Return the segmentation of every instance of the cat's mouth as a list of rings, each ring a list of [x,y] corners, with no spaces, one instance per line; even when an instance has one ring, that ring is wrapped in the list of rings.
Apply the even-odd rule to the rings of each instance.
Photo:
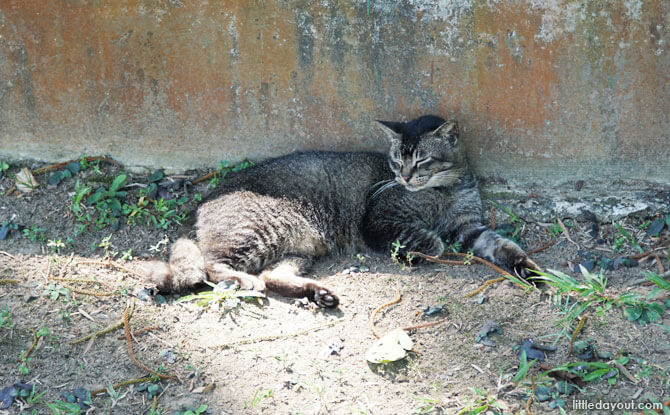
[[[408,190],[412,192],[415,192],[421,190],[425,187],[425,183],[424,182],[420,183],[413,183],[411,178],[410,177],[409,181],[401,177],[396,177],[396,181]]]

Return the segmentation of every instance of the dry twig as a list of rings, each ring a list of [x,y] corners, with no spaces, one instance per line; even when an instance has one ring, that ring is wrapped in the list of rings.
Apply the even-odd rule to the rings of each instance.
[[[176,379],[176,377],[172,375],[168,375],[157,372],[149,368],[140,362],[136,357],[133,350],[132,345],[132,341],[130,328],[129,321],[131,314],[131,310],[134,309],[134,302],[132,302],[130,307],[126,307],[124,311],[123,318],[123,325],[125,330],[125,334],[126,340],[129,356],[131,360],[136,366],[145,371],[162,379]]]
[[[541,252],[545,250],[555,244],[556,240],[556,238],[552,238],[551,240],[539,247],[532,250],[528,252],[528,255],[530,255]]]
[[[318,326],[303,330],[291,333],[285,334],[273,335],[235,341],[215,346],[213,348],[228,348],[239,345],[254,343],[265,341],[270,341],[283,338],[288,338],[310,333],[317,330],[331,326],[343,321],[344,317]]]
[[[375,318],[379,311],[385,308],[400,302],[401,300],[401,296],[400,291],[396,289],[396,295],[397,295],[395,299],[391,301],[381,305],[375,309],[371,316],[369,320],[369,326],[372,332],[376,338],[381,338],[380,334],[376,330],[374,323]]]
[[[574,342],[576,338],[581,331],[587,319],[587,316],[582,316],[576,328],[571,337],[569,347],[569,356],[572,355]]]

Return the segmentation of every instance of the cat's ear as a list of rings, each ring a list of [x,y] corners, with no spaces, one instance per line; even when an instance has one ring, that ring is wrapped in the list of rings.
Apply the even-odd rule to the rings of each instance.
[[[459,129],[456,121],[452,120],[444,123],[432,132],[437,137],[448,140],[451,145],[454,146],[458,143],[459,135]]]
[[[384,132],[390,140],[398,140],[401,138],[402,134],[403,123],[399,122],[394,122],[377,120],[377,124]]]

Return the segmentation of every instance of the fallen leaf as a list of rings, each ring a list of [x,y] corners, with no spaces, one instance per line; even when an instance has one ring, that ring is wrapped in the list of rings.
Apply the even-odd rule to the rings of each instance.
[[[396,361],[406,357],[406,351],[413,349],[413,342],[407,333],[400,327],[389,332],[373,344],[368,350],[365,355],[366,359],[372,363],[386,363]]]
[[[38,185],[38,184],[31,172],[27,167],[24,167],[16,174],[15,179],[16,187],[19,192],[26,194],[32,192]]]
[[[207,385],[198,387],[193,389],[192,392],[192,393],[203,394],[211,392],[214,388],[215,387],[215,383],[212,383]]]

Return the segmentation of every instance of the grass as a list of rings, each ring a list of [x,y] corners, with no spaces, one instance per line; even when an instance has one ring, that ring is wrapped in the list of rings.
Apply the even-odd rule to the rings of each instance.
[[[29,228],[23,228],[23,234],[26,238],[32,242],[40,241],[40,243],[44,243],[46,239],[45,233],[46,229],[38,227],[32,224]]]
[[[497,396],[488,394],[487,392],[477,388],[469,388],[475,394],[471,402],[461,409],[457,414],[460,415],[468,415],[485,414],[491,411],[491,413],[499,413],[503,412],[508,408],[505,404],[498,400]]]
[[[621,308],[625,316],[631,321],[636,321],[642,325],[658,321],[664,313],[665,307],[659,303],[647,302],[643,296],[634,292],[628,292],[618,295],[609,294],[606,290],[607,286],[607,278],[602,274],[592,274],[580,265],[583,281],[579,281],[572,277],[559,271],[551,270],[544,272],[537,272],[537,279],[553,287],[557,290],[554,300],[555,304],[562,308],[565,315],[562,321],[568,325],[590,308],[595,308],[600,317],[614,306]],[[659,290],[663,290],[667,283],[655,279],[662,285]],[[655,293],[661,292],[655,289]]]
[[[622,251],[624,249],[626,242],[627,242],[636,249],[639,253],[643,253],[644,251],[635,238],[628,233],[620,224],[614,223],[614,225],[620,235],[614,240],[613,245],[613,249],[618,252]]]
[[[0,329],[5,329],[10,330],[13,328],[14,324],[12,321],[12,314],[10,313],[8,305],[5,305],[4,309],[0,309]]]

